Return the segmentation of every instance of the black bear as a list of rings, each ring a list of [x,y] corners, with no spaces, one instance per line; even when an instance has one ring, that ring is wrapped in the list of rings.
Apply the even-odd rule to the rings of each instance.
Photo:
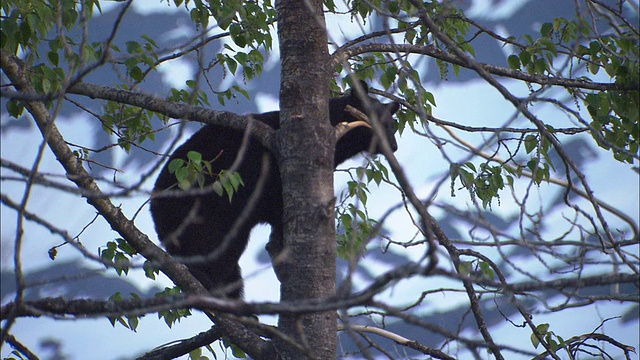
[[[203,160],[211,160],[213,175],[230,168],[240,149],[243,137],[243,132],[215,125],[205,125],[174,152],[156,180],[150,206],[151,212],[159,238],[170,254],[185,257],[198,255],[205,256],[218,249],[219,255],[206,261],[186,262],[191,273],[210,291],[214,290],[232,298],[240,298],[243,293],[239,259],[246,247],[251,229],[258,223],[267,223],[271,225],[272,239],[282,233],[283,226],[282,213],[282,188],[278,167],[273,155],[266,183],[253,210],[228,244],[222,244],[223,239],[246,206],[260,176],[262,155],[269,151],[256,140],[249,140],[242,163],[237,169],[244,184],[233,195],[231,201],[225,196],[220,196],[212,191],[203,193],[185,192],[184,196],[163,196],[159,193],[168,189],[178,189],[176,175],[169,170],[169,163],[174,159],[186,159],[189,151],[200,152]],[[395,102],[385,104],[367,95],[368,89],[366,84],[362,82],[363,94],[353,89],[348,95],[330,99],[329,104],[331,125],[357,121],[355,117],[345,110],[347,104],[359,110],[370,117],[375,116],[385,130],[388,143],[394,151],[398,148],[394,136],[396,131],[392,117],[399,108],[399,103]],[[358,126],[350,130],[336,142],[335,166],[363,151],[369,151],[375,139],[373,130],[366,126]],[[279,111],[256,114],[252,117],[270,126],[275,130],[279,129]],[[217,180],[213,177],[207,177],[204,182],[205,188]],[[380,154],[380,149],[374,146],[373,151]]]

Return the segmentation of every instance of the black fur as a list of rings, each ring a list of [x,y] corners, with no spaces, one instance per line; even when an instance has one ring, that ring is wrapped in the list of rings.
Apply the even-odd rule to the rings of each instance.
[[[268,151],[257,141],[249,141],[244,160],[238,170],[245,184],[233,196],[230,204],[226,196],[219,196],[212,192],[205,195],[192,195],[164,197],[159,196],[151,198],[151,211],[159,238],[169,253],[181,256],[207,255],[218,248],[246,205],[260,175],[262,154]],[[250,231],[257,223],[269,223],[272,228],[272,240],[275,234],[282,234],[282,189],[277,163],[272,157],[268,178],[256,207],[227,248],[212,261],[187,264],[193,275],[209,290],[220,289],[228,285],[233,285],[224,290],[227,296],[238,298],[242,296],[241,272],[238,262],[247,245]],[[240,148],[243,132],[214,125],[205,125],[173,153],[157,179],[154,189],[156,193],[170,188],[176,189],[176,176],[168,171],[168,163],[175,158],[186,159],[188,151],[201,152],[203,160],[213,160],[213,173],[230,168]],[[395,152],[397,145],[394,136],[396,131],[392,117],[399,107],[397,102],[384,104],[367,95],[357,96],[355,89],[347,96],[330,99],[330,121],[334,126],[341,122],[352,122],[356,119],[344,110],[346,106],[350,105],[370,116],[375,114],[385,129],[388,142]],[[350,131],[336,143],[335,166],[361,152],[369,150],[373,139],[373,129],[361,126]],[[253,115],[253,117],[277,130],[279,126],[279,111]],[[207,178],[205,187],[217,179]],[[379,149],[374,147],[374,152],[379,153]],[[363,84],[365,92],[368,88]]]

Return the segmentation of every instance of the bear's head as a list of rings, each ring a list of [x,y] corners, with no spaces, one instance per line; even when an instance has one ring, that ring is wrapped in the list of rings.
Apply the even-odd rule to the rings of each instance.
[[[386,139],[392,151],[396,151],[398,147],[395,137],[397,131],[393,117],[400,107],[398,102],[383,103],[368,95],[368,85],[361,81],[358,86],[353,87],[348,95],[340,98],[332,99],[330,109],[332,113],[330,118],[334,127],[341,123],[358,124],[340,136],[336,144],[335,164],[337,165],[352,157],[360,152],[367,151],[373,154],[382,153],[381,143],[372,127],[372,122],[376,121],[382,126]],[[352,107],[364,114],[367,119],[366,124],[361,117],[355,115],[347,107]]]

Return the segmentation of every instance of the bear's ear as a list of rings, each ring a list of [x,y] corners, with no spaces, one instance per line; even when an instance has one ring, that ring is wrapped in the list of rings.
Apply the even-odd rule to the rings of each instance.
[[[388,112],[389,110],[390,115],[393,115],[399,110],[400,106],[399,102],[395,101],[392,102],[386,105]]]
[[[352,99],[356,100],[361,100],[367,97],[367,96],[369,89],[368,85],[365,81],[361,80],[359,80],[357,85],[351,87],[350,95]]]

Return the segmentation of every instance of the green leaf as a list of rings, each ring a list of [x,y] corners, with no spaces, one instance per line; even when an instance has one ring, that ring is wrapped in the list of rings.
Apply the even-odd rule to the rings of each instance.
[[[42,91],[45,93],[49,93],[51,89],[51,82],[49,79],[45,78],[42,81]]]
[[[144,34],[140,36],[150,44],[154,46],[152,47],[158,48],[158,46],[155,41],[154,39],[149,36],[145,34]]]
[[[134,41],[129,41],[127,42],[126,43],[126,48],[128,53],[130,54],[141,53],[143,52],[142,48],[139,43],[138,43]]]
[[[393,66],[389,66],[385,71],[380,78],[381,83],[385,89],[389,89],[390,87],[395,81],[397,73],[397,68]]]
[[[220,181],[215,181],[212,186],[213,190],[218,196],[222,196],[224,192],[224,189]]]
[[[246,99],[250,99],[250,96],[248,92],[244,89],[236,85],[232,86],[232,89],[243,95]]]
[[[534,72],[540,74],[544,73],[548,68],[548,65],[546,61],[542,58],[537,58],[534,62]]]
[[[462,275],[470,275],[472,271],[472,262],[468,261],[461,261],[458,266],[458,272]]]
[[[538,140],[537,136],[533,135],[527,135],[525,138],[524,142],[525,148],[527,154],[531,153],[536,148],[538,144]]]
[[[180,159],[173,159],[168,165],[168,169],[170,173],[174,173],[180,168],[184,166],[185,162],[184,160]]]
[[[551,39],[547,38],[543,38],[539,40],[542,45],[544,45],[545,49],[552,53],[555,56],[557,56],[557,48],[555,44],[553,43]]]
[[[115,269],[119,276],[121,276],[124,271],[125,275],[128,274],[128,268],[130,263],[128,258],[121,252],[116,252],[114,259],[115,265]]]
[[[551,23],[543,23],[541,27],[540,32],[543,37],[550,37],[553,31],[553,24]]]
[[[195,163],[199,163],[202,161],[202,157],[201,153],[194,151],[189,151],[187,154],[187,158],[193,162]]]
[[[520,53],[519,58],[522,65],[523,66],[528,66],[531,62],[531,53],[528,51],[525,50]]]
[[[438,107],[437,106],[434,95],[430,92],[424,91],[423,94],[425,100],[434,106]]]
[[[10,99],[7,104],[7,109],[10,115],[11,116],[15,118],[19,118],[22,114],[24,110],[24,106],[19,102],[15,99]]]
[[[115,255],[115,250],[107,248],[100,251],[100,256],[102,260],[107,261],[112,261]]]
[[[234,192],[234,191],[233,187],[229,181],[225,179],[226,180],[221,182],[221,183],[228,197],[229,202],[231,202]]]
[[[133,255],[137,254],[137,252],[134,247],[130,245],[127,241],[121,238],[117,238],[116,241],[118,244],[118,248],[128,255],[132,256]]]
[[[495,273],[491,267],[487,262],[481,261],[480,263],[479,261],[479,266],[483,274],[487,276],[493,280],[495,279]]]
[[[235,75],[238,65],[238,64],[233,58],[229,57],[228,56],[225,60],[225,63],[230,72]]]
[[[462,183],[465,188],[470,189],[474,188],[473,187],[474,179],[474,175],[463,169],[459,169],[458,172]]]
[[[475,165],[471,162],[465,162],[464,165],[465,166],[474,172],[477,172]]]
[[[547,334],[549,328],[549,324],[548,323],[544,323],[536,326],[537,331],[541,334],[543,335]]]
[[[531,343],[533,344],[534,348],[538,349],[537,348],[540,342],[538,338],[535,333],[532,332],[530,336]]]
[[[235,172],[230,176],[229,180],[233,187],[236,192],[238,190],[240,186],[244,186],[244,183],[241,176],[239,172]]]
[[[189,353],[189,359],[198,360],[200,360],[202,356],[202,348],[198,348],[196,349],[195,349],[190,352]]]
[[[59,64],[59,54],[56,52],[58,51],[51,51],[47,53],[47,56],[49,60],[54,66],[58,66]]]
[[[452,64],[452,68],[456,77],[460,76],[459,75],[459,71],[460,73],[461,66],[456,64]]]
[[[232,353],[234,357],[239,358],[245,358],[247,357],[244,351],[240,348],[234,344],[231,344]]]
[[[131,330],[135,332],[139,323],[139,318],[135,316],[130,316],[132,317],[127,317],[128,322],[128,326]]]
[[[188,177],[189,173],[189,171],[187,167],[183,167],[176,169],[175,173],[176,177],[176,178],[179,182],[186,181]]]
[[[146,277],[152,280],[155,280],[157,275],[159,274],[159,270],[157,267],[153,266],[151,262],[147,260],[143,263],[143,267],[145,274]]]
[[[144,76],[142,71],[140,67],[136,66],[134,66],[129,70],[129,74],[132,79],[138,81],[142,81]]]
[[[508,64],[511,69],[514,69],[519,70],[521,67],[520,59],[518,56],[514,55],[510,55],[507,60],[508,60]]]

